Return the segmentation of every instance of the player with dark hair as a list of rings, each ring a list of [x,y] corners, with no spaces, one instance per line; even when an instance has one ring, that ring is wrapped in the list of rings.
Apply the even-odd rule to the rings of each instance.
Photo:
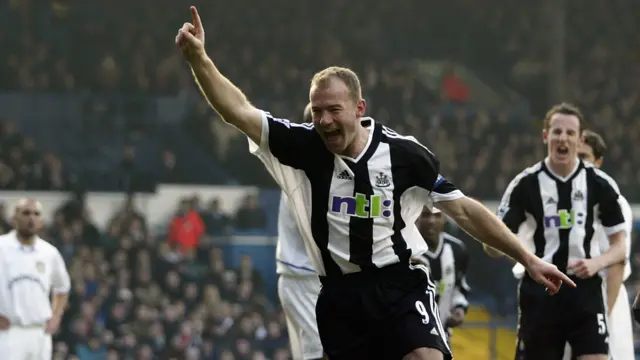
[[[414,224],[423,207],[435,205],[472,235],[525,264],[532,278],[545,285],[550,293],[557,293],[563,281],[575,285],[567,276],[526,249],[504,225],[480,203],[466,197],[439,173],[439,163],[434,154],[413,138],[400,135],[372,119],[363,119],[366,108],[357,74],[346,68],[330,67],[317,73],[312,79],[309,93],[313,124],[295,124],[255,108],[240,90],[221,74],[205,51],[203,26],[196,9],[191,7],[193,23],[185,23],[176,35],[176,43],[190,66],[204,96],[225,121],[241,130],[250,139],[250,149],[263,163],[287,196],[310,259],[322,282],[322,288],[316,307],[318,327],[324,351],[331,360],[350,359],[419,359],[428,360],[451,359],[451,354],[435,303],[435,291],[429,280],[428,272],[412,266],[409,261],[412,251],[409,244],[420,236]]]
[[[430,250],[419,256],[413,256],[412,261],[422,264],[428,267],[436,289],[436,300],[438,304],[439,312],[449,338],[451,335],[452,329],[459,326],[464,322],[469,303],[467,297],[471,289],[467,283],[466,276],[469,260],[469,256],[465,244],[459,239],[444,231],[446,219],[443,213],[436,208],[430,210],[425,208],[419,218],[417,224],[420,232]]]
[[[516,360],[560,360],[564,357],[565,343],[570,343],[574,355],[580,360],[606,360],[609,352],[609,330],[607,324],[607,305],[603,293],[603,279],[599,271],[608,268],[620,278],[610,283],[620,285],[622,272],[616,270],[625,260],[625,220],[619,201],[620,196],[616,182],[592,164],[579,159],[578,152],[581,141],[581,129],[584,119],[579,109],[571,104],[562,103],[551,108],[545,117],[542,138],[547,147],[548,156],[542,161],[524,170],[509,184],[498,209],[499,218],[521,239],[523,244],[541,258],[554,264],[562,271],[566,271],[577,284],[577,288],[564,288],[555,297],[547,297],[519,263],[514,268],[514,275],[521,280],[519,288],[519,322]],[[595,236],[601,227],[609,243],[607,250],[601,253],[599,241]],[[489,254],[496,255],[495,251],[485,247]]]
[[[607,299],[610,356],[614,359],[633,359],[634,353],[633,327],[631,318],[627,291],[623,281],[627,280],[631,274],[631,268],[629,259],[631,248],[631,234],[633,222],[633,215],[630,205],[623,196],[619,195],[618,200],[625,219],[625,226],[626,264],[622,263],[614,264],[604,271]],[[582,133],[582,141],[578,149],[578,157],[593,164],[597,169],[602,166],[607,147],[603,138],[598,133],[585,129]],[[602,228],[599,228],[594,236],[600,246],[601,253],[606,252],[610,245],[607,237]],[[565,360],[571,359],[570,346],[565,352]]]

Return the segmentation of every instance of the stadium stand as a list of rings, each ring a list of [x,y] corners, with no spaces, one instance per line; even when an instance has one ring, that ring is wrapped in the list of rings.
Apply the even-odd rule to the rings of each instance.
[[[45,237],[60,248],[74,277],[73,301],[55,345],[57,359],[134,358],[281,359],[288,357],[282,314],[274,298],[273,271],[239,271],[243,252],[225,245],[238,237],[245,243],[274,235],[274,217],[278,193],[263,190],[275,186],[266,172],[247,151],[246,139],[221,123],[200,97],[173,43],[176,28],[188,18],[188,5],[196,3],[205,19],[210,50],[221,69],[245,91],[254,103],[282,117],[297,118],[306,103],[309,78],[317,69],[335,64],[353,67],[361,76],[370,116],[429,145],[442,161],[442,171],[468,194],[484,200],[496,200],[515,173],[543,156],[539,120],[550,103],[565,99],[583,107],[591,127],[603,133],[610,148],[604,169],[616,179],[629,202],[640,203],[640,140],[639,3],[626,0],[515,2],[506,0],[394,1],[349,0],[303,1],[230,1],[141,0],[125,3],[104,0],[91,2],[10,0],[0,4],[0,121],[0,190],[23,194],[27,191],[157,194],[165,184],[261,187],[259,198],[208,196],[194,186],[176,208],[161,209],[172,216],[150,222],[152,208],[130,204],[114,215],[84,207],[83,196],[65,205],[52,217]],[[507,262],[489,261],[475,242],[468,242],[472,258],[469,280],[475,292],[467,326],[457,330],[452,342],[458,358],[475,360],[512,358],[514,342],[515,286]],[[635,246],[630,294],[640,290],[640,254]],[[252,262],[261,264],[274,257],[267,250],[252,252]],[[202,225],[198,237],[183,228],[191,219]],[[10,210],[3,207],[2,233],[10,229]]]

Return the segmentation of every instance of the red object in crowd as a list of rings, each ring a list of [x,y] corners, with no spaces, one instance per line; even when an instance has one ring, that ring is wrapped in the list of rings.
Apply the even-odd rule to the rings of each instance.
[[[465,82],[453,75],[448,75],[443,78],[442,85],[447,99],[452,101],[459,102],[466,102],[469,97],[469,89]]]
[[[188,212],[183,216],[177,215],[172,219],[169,230],[169,243],[172,245],[177,245],[183,249],[189,249],[197,247],[199,242],[200,237],[205,233],[205,226],[198,212],[192,210]]]

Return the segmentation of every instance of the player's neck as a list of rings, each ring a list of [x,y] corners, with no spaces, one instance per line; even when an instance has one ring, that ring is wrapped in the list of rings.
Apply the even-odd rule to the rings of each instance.
[[[364,151],[367,145],[369,138],[369,130],[365,128],[359,128],[359,129],[354,139],[348,147],[347,147],[342,155],[355,159]]]
[[[31,246],[34,244],[37,237],[34,235],[29,236],[25,235],[17,234],[17,238],[18,240],[22,245]]]
[[[431,253],[435,253],[439,247],[440,245],[440,238],[439,236],[432,239],[430,238],[425,238],[425,241],[427,244]]]
[[[561,177],[566,177],[570,175],[575,169],[577,165],[577,158],[576,158],[567,163],[558,163],[551,161],[548,162],[548,165],[551,170],[557,175]]]

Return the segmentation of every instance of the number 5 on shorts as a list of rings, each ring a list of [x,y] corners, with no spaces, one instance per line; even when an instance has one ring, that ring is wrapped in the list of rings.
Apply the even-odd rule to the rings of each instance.
[[[416,301],[415,304],[416,309],[421,316],[422,314],[422,321],[424,325],[428,324],[430,319],[429,314],[427,310],[422,301]]]
[[[607,328],[605,318],[603,313],[599,313],[597,314],[598,330],[598,334],[603,335],[606,333]]]

